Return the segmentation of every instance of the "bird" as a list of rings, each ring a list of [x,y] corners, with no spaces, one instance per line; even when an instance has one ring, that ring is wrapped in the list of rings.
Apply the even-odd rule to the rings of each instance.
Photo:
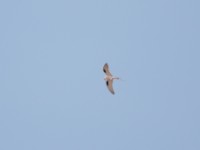
[[[104,79],[106,82],[106,86],[107,86],[109,91],[114,95],[115,93],[113,87],[113,82],[116,78],[118,81],[119,77],[116,77],[112,76],[112,75],[109,70],[109,66],[108,63],[105,63],[103,67],[103,70],[106,75]]]

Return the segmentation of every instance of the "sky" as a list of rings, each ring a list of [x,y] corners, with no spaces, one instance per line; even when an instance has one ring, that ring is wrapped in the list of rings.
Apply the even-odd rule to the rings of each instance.
[[[77,0],[73,1],[65,0],[18,0],[0,1],[0,102],[0,150],[132,150],[200,150],[200,145],[200,62],[200,13],[200,0],[109,0]],[[112,74],[123,79],[114,82],[113,86],[116,94],[112,95],[106,87],[104,79],[105,75],[102,69],[105,63],[109,64]]]

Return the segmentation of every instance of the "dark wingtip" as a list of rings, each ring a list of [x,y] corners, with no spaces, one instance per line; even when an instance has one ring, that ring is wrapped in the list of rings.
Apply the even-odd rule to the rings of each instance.
[[[104,73],[106,73],[106,70],[103,68]],[[105,63],[104,66],[109,64]]]

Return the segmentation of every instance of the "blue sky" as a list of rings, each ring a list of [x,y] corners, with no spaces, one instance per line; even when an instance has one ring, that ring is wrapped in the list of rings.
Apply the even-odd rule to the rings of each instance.
[[[199,67],[200,63],[200,28],[199,11],[200,2],[196,0],[154,0],[150,1],[146,0],[101,0],[70,1],[58,0],[33,0],[27,1],[23,0],[15,1],[0,1],[0,84],[0,150],[7,150],[120,150],[189,150],[200,150],[200,71]],[[114,75],[121,77],[123,81],[114,82],[115,95],[110,94],[105,85],[102,68],[105,62],[110,64],[110,69]]]

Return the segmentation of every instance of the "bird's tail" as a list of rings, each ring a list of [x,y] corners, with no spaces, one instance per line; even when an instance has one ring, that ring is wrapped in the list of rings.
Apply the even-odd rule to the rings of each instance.
[[[115,77],[115,79],[119,80],[124,81],[123,79],[119,77]]]

